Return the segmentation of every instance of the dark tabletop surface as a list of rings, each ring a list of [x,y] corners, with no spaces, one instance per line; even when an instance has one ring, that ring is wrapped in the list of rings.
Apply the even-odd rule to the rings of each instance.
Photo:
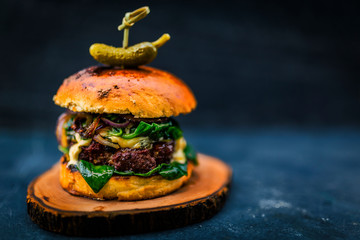
[[[211,239],[215,238],[224,239],[242,238],[247,239],[358,239],[360,235],[360,129],[345,128],[323,129],[264,128],[260,129],[231,131],[185,129],[186,138],[201,152],[221,158],[233,167],[234,173],[230,197],[222,211],[209,220],[182,228],[160,232],[127,236],[122,238],[129,239]],[[41,229],[31,221],[26,212],[26,188],[30,181],[53,165],[60,156],[55,139],[52,132],[38,131],[20,131],[0,130],[1,167],[0,172],[0,219],[1,239],[61,239],[65,236],[48,232]]]

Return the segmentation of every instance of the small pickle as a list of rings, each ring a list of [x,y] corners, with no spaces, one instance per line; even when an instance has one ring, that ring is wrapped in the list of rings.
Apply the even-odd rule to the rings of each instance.
[[[163,34],[159,39],[153,42],[142,42],[126,48],[118,48],[104,44],[98,43],[92,44],[89,50],[92,57],[97,61],[104,64],[114,66],[120,66],[125,68],[130,67],[135,67],[147,64],[154,60],[155,56],[156,58],[158,48],[165,44],[170,38],[170,34]]]

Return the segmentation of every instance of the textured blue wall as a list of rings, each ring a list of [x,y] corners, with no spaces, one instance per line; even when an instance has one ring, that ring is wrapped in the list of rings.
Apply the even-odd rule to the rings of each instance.
[[[88,66],[97,64],[88,53],[89,46],[96,41],[121,46],[123,34],[115,29],[121,22],[124,13],[144,5],[150,5],[151,14],[132,28],[130,34],[130,44],[143,41],[152,41],[165,32],[169,32],[173,38],[160,51],[158,57],[151,65],[171,72],[185,80],[193,90],[199,102],[198,110],[182,120],[185,125],[216,126],[222,123],[233,126],[264,125],[344,125],[349,124],[356,125],[360,123],[360,57],[359,31],[360,17],[357,5],[339,1],[269,1],[151,1],[93,1],[33,1],[5,1],[1,6],[0,24],[2,35],[0,42],[6,46],[2,48],[3,57],[0,66],[0,109],[0,124],[8,126],[17,126],[23,124],[23,115],[27,116],[26,122],[32,126],[50,126],[62,110],[53,105],[52,98],[64,78]]]

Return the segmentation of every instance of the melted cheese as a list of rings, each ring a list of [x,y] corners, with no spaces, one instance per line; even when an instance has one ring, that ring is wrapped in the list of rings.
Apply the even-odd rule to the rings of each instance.
[[[77,133],[75,134],[75,138],[77,142],[77,143],[71,146],[69,150],[69,157],[70,159],[68,163],[68,166],[72,164],[76,165],[78,161],[78,157],[82,149],[80,147],[89,146],[92,140],[93,139],[81,139],[80,135]]]
[[[186,146],[186,142],[184,138],[182,137],[177,140],[176,139],[175,146],[175,151],[172,158],[171,162],[173,162],[175,161],[180,163],[183,164],[186,162],[186,157],[184,151],[184,150]]]
[[[148,137],[140,137],[129,139],[125,139],[120,137],[112,136],[108,136],[108,137],[113,143],[117,143],[121,148],[131,148],[135,149],[148,146],[152,143]]]

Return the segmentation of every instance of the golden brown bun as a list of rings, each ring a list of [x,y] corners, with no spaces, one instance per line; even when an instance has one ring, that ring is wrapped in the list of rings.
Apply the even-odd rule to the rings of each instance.
[[[196,106],[196,100],[193,94],[186,84],[172,74],[161,70],[146,66],[142,66],[137,69],[125,69],[123,70],[112,67],[104,67],[94,66],[83,70],[65,79],[54,98],[56,104],[76,112],[108,113],[123,114],[130,114],[140,118],[147,118],[170,117],[191,112]]]
[[[174,191],[181,187],[190,177],[192,172],[193,166],[190,162],[188,165],[188,176],[184,176],[178,179],[172,180],[165,180],[162,176],[158,175],[150,177],[126,176],[112,176],[110,179],[98,193],[95,194],[78,171],[73,172],[67,167],[67,163],[61,159],[60,182],[61,186],[67,191],[72,194],[91,198],[104,200],[107,199],[130,200],[140,200],[153,198],[165,195]]]

